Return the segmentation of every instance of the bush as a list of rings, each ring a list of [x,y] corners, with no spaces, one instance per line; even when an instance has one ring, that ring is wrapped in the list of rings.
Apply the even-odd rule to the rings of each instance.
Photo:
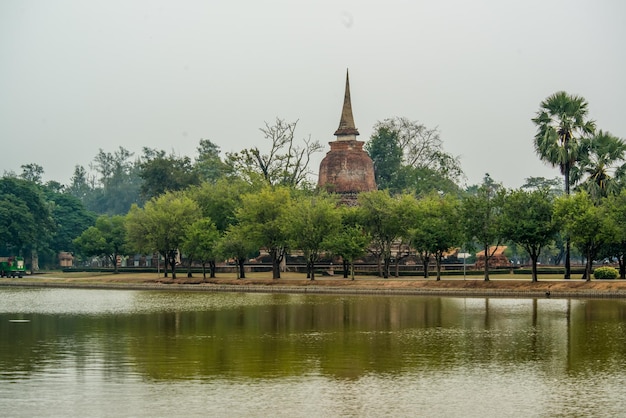
[[[600,267],[596,269],[595,269],[593,274],[596,280],[597,279],[616,279],[619,275],[618,271],[615,268],[611,267]]]

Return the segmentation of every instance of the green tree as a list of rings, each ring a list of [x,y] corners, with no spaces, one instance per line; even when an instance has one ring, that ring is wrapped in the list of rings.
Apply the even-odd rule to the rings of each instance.
[[[542,190],[526,191],[522,190],[512,191],[505,196],[503,207],[503,215],[501,219],[502,232],[505,237],[522,246],[531,258],[532,268],[532,282],[537,282],[537,263],[542,250],[553,240],[557,231],[556,225],[553,221],[553,204],[547,188]]]
[[[92,226],[85,230],[79,237],[73,241],[79,253],[85,256],[103,256],[107,258],[114,269],[114,274],[118,274],[118,266],[117,261],[118,257],[124,253],[126,241],[126,236],[125,217],[120,215],[109,216],[104,214],[96,219],[95,226]]]
[[[555,202],[554,215],[557,221],[571,238],[574,245],[579,249],[586,259],[586,265],[583,279],[591,281],[592,264],[606,236],[607,231],[605,211],[603,207],[595,205],[592,199],[586,192],[582,191],[570,196],[565,196],[558,198]]]
[[[139,176],[143,181],[140,188],[141,195],[147,199],[159,196],[168,191],[174,191],[183,190],[192,185],[198,185],[200,181],[198,174],[194,169],[189,157],[179,157],[173,154],[166,155],[164,151],[159,151],[147,148],[144,148],[144,154],[140,166]]]
[[[464,223],[464,229],[466,237],[469,241],[476,241],[483,248],[485,257],[484,276],[484,281],[489,281],[489,261],[503,241],[503,236],[501,227],[502,211],[502,207],[504,191],[501,185],[495,183],[487,173],[483,183],[476,191],[476,193],[468,196],[463,200],[461,212]]]
[[[329,251],[334,255],[341,257],[343,264],[343,273],[345,279],[350,275],[351,280],[355,279],[354,270],[354,263],[357,258],[365,254],[368,246],[371,241],[371,238],[360,225],[343,224],[338,232],[330,237],[327,242]]]
[[[292,202],[290,190],[284,187],[272,187],[268,186],[255,193],[250,193],[242,196],[242,206],[238,208],[236,215],[238,221],[246,236],[260,248],[266,248],[272,260],[272,279],[280,279],[280,266],[286,254],[289,236],[286,231],[286,216],[289,212]]]
[[[220,234],[215,225],[209,218],[201,218],[190,224],[185,231],[185,238],[182,244],[182,249],[187,256],[189,265],[188,277],[192,277],[191,270],[191,266],[193,259],[198,261],[202,264],[203,279],[206,279],[206,264],[209,263],[210,277],[214,279],[216,271],[216,261],[218,253],[218,243]]]
[[[377,190],[359,194],[358,199],[358,213],[359,223],[363,226],[365,230],[372,238],[370,250],[377,258],[378,262],[379,275],[385,278],[389,278],[392,253],[392,247],[397,240],[408,230],[407,213],[406,208],[410,203],[410,196],[406,195],[395,198],[391,197],[387,190]]]
[[[291,247],[302,251],[307,261],[307,277],[315,281],[315,264],[319,259],[322,252],[330,249],[330,242],[334,234],[338,232],[341,226],[341,215],[337,208],[338,203],[336,198],[323,194],[313,196],[299,196],[290,207],[289,211],[286,216],[285,230]]]
[[[201,217],[201,212],[196,202],[181,192],[167,192],[162,195],[148,201],[143,209],[134,204],[127,215],[127,231],[129,243],[138,250],[145,253],[158,252],[165,258],[165,278],[168,274],[167,270],[168,264],[171,268],[172,279],[176,279],[176,263],[179,250],[184,242],[186,228]]]
[[[584,138],[581,142],[585,152],[582,154],[579,165],[572,169],[573,173],[572,175],[574,183],[580,183],[579,188],[585,190],[596,201],[609,195],[619,193],[621,186],[621,180],[624,180],[626,176],[626,163],[624,158],[626,154],[626,142],[614,136],[607,132],[600,131],[592,137]]]
[[[0,181],[0,226],[0,247],[6,252],[17,254],[30,253],[31,263],[31,270],[35,271],[39,269],[38,256],[38,250],[45,246],[49,242],[51,235],[55,230],[55,225],[47,202],[40,187],[33,182],[12,177],[2,177]]]
[[[459,244],[462,240],[460,209],[460,201],[454,196],[442,196],[432,193],[418,200],[417,212],[414,218],[409,232],[411,239],[411,244],[420,255],[424,265],[424,277],[429,278],[429,260],[431,256],[435,257],[437,280],[441,279],[441,265],[444,254],[454,246]]]
[[[34,183],[40,185],[42,184],[43,180],[44,169],[41,165],[34,163],[30,163],[32,164],[21,165],[22,170],[22,174],[19,176],[23,179]]]
[[[537,126],[537,132],[534,138],[534,147],[541,160],[559,168],[564,180],[565,193],[569,196],[572,183],[571,178],[572,170],[579,161],[584,150],[581,146],[582,139],[595,133],[595,121],[587,120],[588,112],[588,103],[583,97],[569,94],[561,90],[546,98],[540,105],[540,109],[532,120]],[[567,236],[566,241],[565,268],[565,278],[569,279],[571,274],[570,255],[570,240]]]
[[[220,253],[224,256],[233,258],[237,265],[237,279],[245,279],[245,263],[254,253],[258,251],[258,247],[249,239],[246,236],[244,229],[239,225],[232,225],[223,236],[220,242]]]
[[[51,191],[46,188],[44,191],[51,213],[52,218],[56,226],[52,235],[49,245],[55,255],[62,251],[75,252],[74,240],[81,235],[83,231],[95,224],[97,218],[96,214],[86,209],[80,200],[70,194]]]
[[[224,233],[231,225],[235,225],[238,221],[236,215],[237,209],[242,206],[242,196],[255,190],[249,184],[240,179],[234,178],[221,178],[214,183],[204,182],[200,186],[188,188],[188,195],[196,201],[201,209],[203,216],[211,219],[215,224],[220,233]]]
[[[381,191],[387,189],[394,194],[400,192],[405,189],[406,183],[403,177],[405,172],[402,165],[403,159],[403,151],[400,146],[397,131],[393,130],[386,126],[380,125],[372,135],[370,139],[365,145],[365,150],[373,161],[376,184]]]
[[[194,168],[198,175],[200,180],[205,182],[214,183],[228,172],[228,167],[220,158],[220,147],[208,139],[200,139],[197,149],[198,154],[194,164]]]
[[[619,194],[615,195],[611,195],[604,201],[607,212],[606,221],[609,225],[609,230],[612,231],[607,247],[604,248],[606,256],[617,259],[619,265],[620,279],[626,279],[626,189]]]
[[[455,193],[459,191],[457,184],[464,176],[459,159],[444,151],[443,142],[437,129],[430,129],[418,122],[404,117],[396,117],[377,122],[374,126],[374,135],[365,147],[381,174],[382,188],[389,188],[394,194],[403,191],[410,191],[417,194],[423,194],[433,191],[440,191],[448,193]],[[399,165],[397,160],[399,155],[401,161]]]

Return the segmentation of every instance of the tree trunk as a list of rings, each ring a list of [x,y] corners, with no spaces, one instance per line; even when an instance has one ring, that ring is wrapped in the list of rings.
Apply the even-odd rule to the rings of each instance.
[[[209,263],[210,278],[215,278],[216,276],[216,265],[215,260],[210,260]]]
[[[202,264],[202,268],[203,280],[206,280],[206,262],[203,261]]]
[[[275,248],[271,250],[270,249],[270,253],[272,261],[272,278],[275,279],[280,279],[280,265],[281,257],[280,259],[279,249]]]
[[[620,279],[626,279],[626,262],[625,255],[623,254],[618,258],[620,277]]]
[[[485,261],[484,272],[484,281],[489,281],[489,263],[491,256],[490,258],[489,251],[489,245],[486,245],[484,248]]]
[[[436,280],[439,281],[441,280],[441,268],[442,254],[437,254],[435,255],[436,265]]]
[[[245,262],[245,258],[240,258],[242,259],[237,259],[238,267],[239,274],[238,274],[240,279],[245,279],[245,270],[244,266]]]
[[[422,258],[423,270],[424,270],[423,275],[424,278],[429,278],[429,265],[430,257],[427,255],[422,255],[421,258]]]
[[[591,252],[590,251],[587,255],[586,265],[585,270],[585,274],[583,278],[587,281],[591,281],[592,269],[593,260],[593,256]]]
[[[343,276],[344,278],[348,278],[349,277],[349,273],[348,269],[352,267],[352,263],[348,263],[348,261],[344,258],[342,258],[343,272]]]
[[[315,263],[313,257],[309,258],[307,263],[310,267],[310,280],[313,281],[315,280]]]
[[[531,267],[532,272],[531,275],[531,282],[534,282],[532,283],[538,282],[537,264],[538,258],[538,254],[534,253],[530,254],[532,266]]]
[[[188,258],[188,263],[187,276],[188,278],[192,278],[193,277],[192,272],[192,257],[191,254]]]

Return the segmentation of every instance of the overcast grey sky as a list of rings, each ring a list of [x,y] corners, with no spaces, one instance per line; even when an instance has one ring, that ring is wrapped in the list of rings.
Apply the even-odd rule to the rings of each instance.
[[[19,174],[23,164],[36,163],[45,167],[44,179],[67,183],[77,163],[87,167],[100,148],[109,153],[122,146],[139,155],[143,145],[194,158],[199,140],[206,137],[220,146],[223,153],[257,145],[264,150],[265,143],[259,128],[278,117],[298,122],[297,136],[317,139],[326,146],[312,166],[316,172],[338,125],[342,103],[346,68],[349,68],[354,116],[361,140],[368,141],[375,121],[401,115],[439,129],[446,151],[459,156],[469,184],[479,183],[486,172],[509,188],[518,188],[529,176],[558,177],[558,171],[540,162],[533,149],[534,124],[530,121],[544,98],[559,90],[585,97],[597,126],[622,138],[626,137],[626,23],[626,4],[623,0],[425,1],[310,0],[272,1],[250,0],[215,1],[109,0],[105,1],[57,0],[1,0],[0,5],[0,141],[3,151],[0,172],[12,170]]]

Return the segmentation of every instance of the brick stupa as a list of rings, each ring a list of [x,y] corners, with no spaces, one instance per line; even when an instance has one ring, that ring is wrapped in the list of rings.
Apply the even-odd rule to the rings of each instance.
[[[364,142],[355,140],[359,133],[355,126],[352,111],[350,94],[349,77],[347,72],[344,101],[339,126],[335,133],[336,140],[328,143],[332,147],[321,162],[319,171],[318,186],[330,192],[339,194],[343,203],[351,205],[356,203],[358,193],[377,189],[375,181],[373,162],[363,147]]]

